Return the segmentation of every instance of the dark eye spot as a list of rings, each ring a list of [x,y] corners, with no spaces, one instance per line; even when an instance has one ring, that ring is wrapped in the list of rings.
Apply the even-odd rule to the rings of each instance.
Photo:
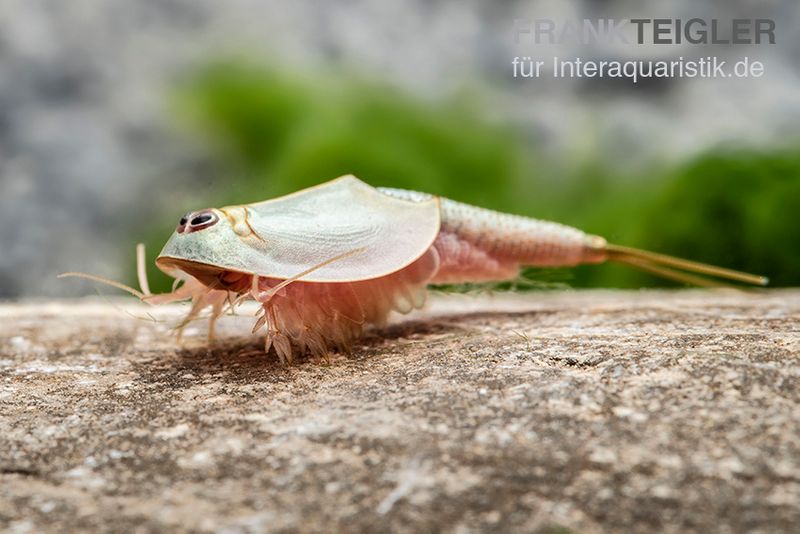
[[[191,226],[198,226],[206,223],[212,220],[213,215],[206,213],[194,217],[191,221]]]
[[[205,229],[217,223],[219,219],[218,215],[212,209],[207,209],[187,214],[186,218],[190,221],[185,225],[185,231],[189,233]]]
[[[191,211],[180,218],[179,223],[176,228],[176,232],[179,233],[183,233],[190,217],[193,213]]]

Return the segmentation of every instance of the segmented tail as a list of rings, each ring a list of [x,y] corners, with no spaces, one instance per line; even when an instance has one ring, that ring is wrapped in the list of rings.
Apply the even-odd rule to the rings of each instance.
[[[675,257],[634,248],[610,244],[604,244],[604,249],[609,260],[620,262],[664,278],[700,286],[708,286],[723,285],[719,280],[725,280],[761,286],[766,286],[769,282],[767,277],[742,272]]]

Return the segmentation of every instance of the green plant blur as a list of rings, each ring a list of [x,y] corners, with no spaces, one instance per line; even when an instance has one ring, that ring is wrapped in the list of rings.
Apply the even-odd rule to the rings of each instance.
[[[785,150],[771,153],[729,149],[707,154],[674,168],[661,168],[642,176],[616,174],[613,161],[592,160],[572,170],[555,170],[537,161],[536,150],[522,133],[487,118],[473,98],[456,97],[444,102],[419,100],[390,87],[348,77],[346,81],[332,82],[321,76],[311,77],[223,62],[206,68],[182,84],[174,97],[176,116],[197,135],[216,163],[219,177],[214,186],[189,192],[178,209],[171,201],[169,213],[157,217],[147,239],[149,251],[159,251],[182,212],[194,208],[251,202],[271,198],[351,172],[371,184],[422,190],[482,206],[562,222],[606,237],[612,242],[639,247],[769,276],[773,286],[800,284],[800,252],[797,223],[800,212],[800,151]],[[634,287],[675,285],[619,265],[585,266],[561,272],[527,273],[534,278],[565,283],[574,287]],[[168,290],[166,277],[156,277],[155,290]]]

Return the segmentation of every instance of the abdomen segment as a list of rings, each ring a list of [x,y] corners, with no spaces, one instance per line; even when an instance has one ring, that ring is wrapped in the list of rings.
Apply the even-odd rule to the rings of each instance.
[[[434,244],[440,257],[440,268],[432,283],[450,283],[506,280],[516,277],[521,266],[548,267],[567,267],[585,263],[597,263],[605,260],[605,240],[562,224],[515,215],[502,213],[442,198],[440,199],[441,221],[440,233]],[[381,192],[409,200],[422,200],[430,198],[429,194],[393,189],[381,188]]]

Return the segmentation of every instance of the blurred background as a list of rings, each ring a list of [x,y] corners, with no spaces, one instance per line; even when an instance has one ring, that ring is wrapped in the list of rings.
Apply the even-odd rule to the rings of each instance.
[[[60,271],[81,270],[133,283],[135,243],[145,241],[152,261],[184,212],[205,207],[254,202],[351,173],[372,184],[417,189],[492,208],[564,222],[614,241],[770,276],[775,286],[800,283],[800,4],[794,1],[549,1],[410,0],[402,3],[376,0],[226,0],[96,0],[0,2],[0,298],[92,294],[92,283],[54,278]],[[775,18],[778,43],[770,46],[676,45],[538,46],[514,43],[514,18],[641,18]],[[597,59],[658,59],[714,55],[734,61],[744,56],[764,62],[766,75],[758,79],[659,79],[636,84],[613,79],[513,79],[510,62],[516,55]],[[625,268],[606,265],[530,275],[576,287],[634,287],[671,284]],[[150,281],[159,290],[171,282],[153,267]]]

